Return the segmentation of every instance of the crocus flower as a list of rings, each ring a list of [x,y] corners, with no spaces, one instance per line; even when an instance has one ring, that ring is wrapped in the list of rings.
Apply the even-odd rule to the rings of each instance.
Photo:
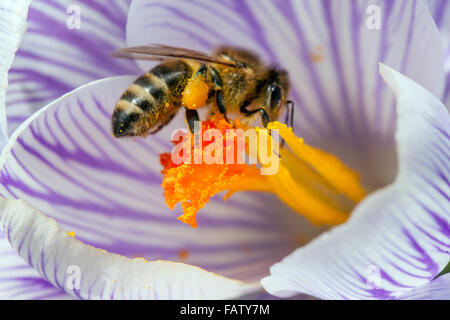
[[[24,37],[28,1],[7,1],[0,4],[1,95],[3,141],[10,134],[0,159],[1,222],[3,233],[0,243],[0,298],[165,299],[193,299],[255,297],[265,292],[278,297],[291,297],[300,293],[324,299],[353,299],[450,298],[450,274],[437,277],[449,262],[450,234],[450,116],[444,104],[445,70],[441,36],[427,8],[423,1],[146,1],[77,1],[37,0],[30,5]],[[111,113],[118,98],[135,77],[149,69],[150,63],[111,59],[108,54],[116,48],[150,43],[160,43],[210,52],[216,45],[229,44],[250,49],[289,71],[292,85],[291,99],[295,101],[295,133],[311,145],[334,154],[359,173],[369,195],[357,204],[346,222],[329,230],[315,227],[271,194],[241,192],[224,202],[218,197],[213,198],[198,218],[199,229],[192,229],[176,220],[177,212],[168,210],[162,193],[159,154],[170,150],[169,136],[173,129],[185,127],[180,115],[162,132],[136,141],[113,139],[110,130]],[[10,67],[6,99],[7,131],[4,104],[7,72]]]

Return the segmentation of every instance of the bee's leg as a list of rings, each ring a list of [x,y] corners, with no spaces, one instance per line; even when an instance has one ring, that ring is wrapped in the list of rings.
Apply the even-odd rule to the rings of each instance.
[[[289,99],[286,103],[287,111],[286,113],[285,124],[292,128],[293,128],[294,107],[294,102],[290,100]],[[282,147],[283,147],[285,143],[284,139],[282,139],[281,146]]]
[[[270,123],[270,118],[268,114],[264,108],[260,108],[253,110],[247,110],[247,106],[250,104],[248,102],[244,102],[240,109],[241,113],[245,114],[248,117],[254,115],[254,114],[259,112],[261,115],[261,120],[264,127],[265,128],[267,128],[269,121]]]
[[[265,128],[267,128],[269,121],[270,123],[270,118],[268,114],[264,108],[260,108],[253,110],[247,110],[247,107],[250,103],[247,101],[245,101],[243,105],[240,108],[241,113],[245,114],[248,117],[253,115],[259,112],[260,114],[261,112],[261,120],[264,127]],[[275,153],[278,157],[282,157],[277,153],[275,151]],[[269,129],[269,134],[271,134],[270,130]]]
[[[216,99],[219,112],[223,114],[226,121],[230,122],[227,117],[223,91],[223,84],[222,79],[220,75],[217,70],[213,67],[210,67],[210,72],[212,76],[213,82],[213,86],[214,90],[216,93]]]
[[[153,130],[148,133],[150,134],[154,134],[160,131],[164,126],[165,125],[160,125],[158,126]]]
[[[159,125],[153,130],[148,133],[150,134],[154,134],[160,131],[165,126],[174,118],[175,114],[171,115],[170,117],[166,122]]]
[[[260,112],[261,114],[261,120],[264,127],[265,128],[267,128],[269,121],[270,123],[270,118],[265,109],[261,108],[259,109],[254,110],[256,114],[256,112]]]
[[[287,125],[292,128],[293,128],[294,109],[294,102],[290,100],[289,99],[286,103],[286,107],[288,108],[286,115],[286,121],[285,119],[286,125]]]
[[[206,65],[204,64],[200,66],[200,67],[196,72],[194,76],[194,77],[200,75],[205,77],[205,80],[207,75],[207,70],[208,70]]]
[[[197,110],[185,108],[186,121],[187,121],[188,126],[191,133],[194,134],[194,125],[195,121],[199,121],[199,115],[197,111]]]

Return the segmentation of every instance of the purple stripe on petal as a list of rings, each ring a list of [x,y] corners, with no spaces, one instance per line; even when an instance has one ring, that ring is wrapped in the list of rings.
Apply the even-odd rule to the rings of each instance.
[[[450,274],[445,274],[436,279],[434,279],[426,284],[413,289],[401,296],[396,299],[403,300],[450,300]]]
[[[0,5],[0,149],[6,144],[8,138],[6,112],[5,108],[6,90],[9,80],[8,73],[13,62],[14,56],[19,46],[21,40],[26,30],[26,21],[30,0],[25,1],[9,1],[7,2],[3,1]]]
[[[16,251],[11,247],[4,235],[0,231],[0,299],[67,299],[69,296],[53,286],[53,285],[40,276],[37,271],[27,264],[22,258],[18,256]]]
[[[110,58],[109,53],[120,47],[125,47],[125,27],[129,1],[118,0],[100,4],[92,1],[49,0],[51,1],[33,1],[29,11],[27,32],[22,42],[9,75],[11,82],[8,88],[7,101],[7,110],[10,132],[17,128],[20,123],[34,112],[70,90],[90,81],[114,75],[127,74],[137,74],[141,72],[132,60]],[[66,24],[68,19],[73,18],[73,14],[67,13],[69,6],[76,6],[81,9],[80,18],[80,29],[69,29]]]
[[[444,48],[445,59],[444,66],[446,74],[446,82],[444,91],[443,96],[443,101],[447,108],[450,109],[450,5],[448,1],[444,0],[428,0],[430,10],[435,22],[441,33],[441,37]]]
[[[115,139],[110,132],[111,117],[116,100],[135,77],[128,76],[102,80],[80,88],[57,100],[32,118],[19,130],[1,171],[0,193],[7,198],[24,199],[36,208],[54,218],[66,229],[75,232],[77,238],[90,245],[129,257],[141,256],[150,259],[163,259],[187,262],[223,274],[257,280],[268,273],[268,267],[275,261],[294,249],[300,235],[306,240],[322,230],[311,230],[308,224],[282,204],[273,195],[252,193],[237,194],[224,203],[219,194],[198,215],[199,228],[195,230],[175,219],[181,213],[178,206],[174,212],[169,210],[164,200],[160,172],[159,153],[170,151],[169,136],[173,130],[185,126],[182,113],[176,117],[169,126],[156,135],[149,136],[134,143],[128,139]],[[37,266],[40,262],[29,257]]]
[[[304,293],[327,299],[393,299],[403,296],[415,288],[429,284],[450,261],[450,212],[448,208],[450,189],[449,183],[450,173],[449,167],[436,160],[450,156],[450,140],[448,136],[450,125],[450,116],[444,106],[430,93],[416,83],[390,68],[382,64],[381,72],[386,81],[393,89],[397,97],[397,128],[396,137],[399,156],[399,173],[393,184],[370,195],[357,206],[348,222],[313,240],[310,244],[298,249],[278,263],[271,267],[271,276],[262,280],[263,286],[271,293],[281,297],[298,293]]]

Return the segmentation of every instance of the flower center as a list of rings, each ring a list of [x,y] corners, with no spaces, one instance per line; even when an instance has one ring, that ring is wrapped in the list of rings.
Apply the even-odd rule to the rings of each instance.
[[[358,174],[344,164],[336,157],[319,149],[306,145],[302,139],[295,136],[291,128],[279,122],[269,122],[268,130],[273,134],[268,134],[266,129],[257,129],[255,134],[240,135],[231,130],[241,129],[238,120],[233,125],[221,118],[216,117],[202,122],[201,128],[205,139],[198,141],[199,135],[187,133],[181,135],[172,153],[164,153],[160,157],[163,168],[162,173],[164,177],[162,184],[167,205],[172,209],[180,202],[184,212],[178,219],[196,228],[196,213],[206,205],[211,197],[223,191],[227,191],[224,201],[237,191],[258,191],[274,193],[285,203],[297,212],[316,224],[334,225],[346,221],[354,205],[364,197],[365,193],[359,181]],[[279,142],[274,140],[274,130],[283,138],[287,146],[278,150]],[[251,156],[244,162],[242,154],[248,155],[256,149],[256,165],[251,163]],[[267,148],[272,155],[268,157]],[[249,139],[256,136],[256,141]],[[275,167],[273,161],[277,161]]]

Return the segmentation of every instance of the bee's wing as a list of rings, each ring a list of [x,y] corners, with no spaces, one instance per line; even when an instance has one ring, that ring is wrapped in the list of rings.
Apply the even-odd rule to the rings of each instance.
[[[147,56],[140,54],[128,52],[125,52],[119,51],[123,49],[119,49],[110,53],[110,56],[117,58],[133,59],[138,60],[142,60],[161,61],[165,59],[161,56],[153,56],[149,55]]]
[[[235,67],[238,67],[235,63],[216,57],[211,56],[202,52],[183,48],[169,46],[157,44],[152,44],[148,45],[142,46],[124,48],[116,50],[110,54],[114,57],[143,60],[162,60],[166,57],[170,57],[186,59],[219,64]]]

